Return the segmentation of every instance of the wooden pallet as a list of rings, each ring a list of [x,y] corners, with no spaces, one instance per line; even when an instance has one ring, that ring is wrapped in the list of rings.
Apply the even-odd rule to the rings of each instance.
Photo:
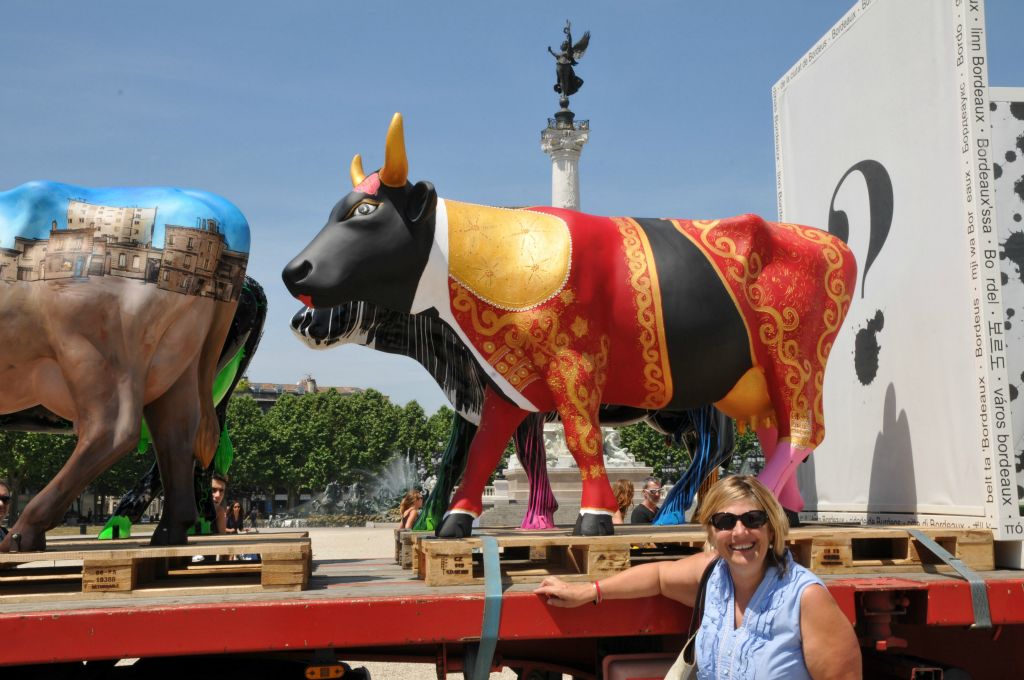
[[[567,531],[523,532],[500,530],[488,532],[498,541],[503,583],[535,583],[550,575],[573,581],[593,580],[605,577],[644,562],[678,558],[704,550],[705,532],[698,528],[661,527],[653,528],[616,528],[618,535],[598,537],[570,536]],[[904,530],[894,528],[807,526],[792,530],[787,538],[787,544],[797,562],[820,574],[935,572],[953,571]],[[484,579],[480,537],[462,539],[438,539],[429,535],[413,534],[400,539],[412,544],[412,568],[416,576],[432,586],[482,584]],[[994,569],[994,546],[991,530],[945,530],[923,529],[924,533],[972,569],[981,571]]]
[[[395,562],[400,565],[403,569],[408,569],[412,568],[415,539],[421,535],[426,535],[422,532],[413,532],[408,529],[398,529],[396,528],[394,532],[395,538]]]
[[[825,531],[815,527],[800,527],[791,531],[788,541],[797,561],[818,574],[932,572],[948,573],[954,571],[905,530],[896,528],[849,527],[835,528]],[[972,570],[983,571],[994,569],[994,544],[992,531],[981,529],[937,529],[918,527],[926,535]]]
[[[312,560],[310,540],[306,532],[255,535],[191,537],[187,546],[150,547],[146,538],[117,541],[100,541],[93,539],[50,539],[46,553],[0,553],[0,603],[30,601],[62,595],[75,598],[163,596],[257,592],[298,591],[309,588]],[[232,557],[259,554],[259,561],[243,561]],[[204,562],[192,563],[194,555],[204,555]]]

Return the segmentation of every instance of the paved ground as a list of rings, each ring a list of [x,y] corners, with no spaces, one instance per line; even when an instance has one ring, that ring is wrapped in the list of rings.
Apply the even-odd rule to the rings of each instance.
[[[379,525],[374,528],[309,528],[314,559],[328,559],[394,557],[394,536],[393,531],[396,525]],[[343,659],[354,666],[365,666],[370,672],[373,680],[436,680],[436,674],[434,666],[426,664],[407,664],[371,662]],[[507,668],[502,673],[492,673],[490,679],[515,680],[516,674]],[[463,680],[462,673],[453,673],[448,676],[454,680]]]

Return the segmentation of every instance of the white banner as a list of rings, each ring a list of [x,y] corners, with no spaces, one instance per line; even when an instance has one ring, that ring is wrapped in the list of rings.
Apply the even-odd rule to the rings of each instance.
[[[1004,327],[1013,431],[1015,439],[1014,451],[1018,498],[1024,498],[1024,88],[990,88],[992,135],[992,153],[1001,279],[1004,311]]]
[[[989,127],[982,3],[971,12],[958,0],[861,0],[773,88],[780,219],[828,229],[846,239],[859,261],[858,285],[848,317],[832,351],[825,387],[826,440],[799,473],[810,518],[997,528],[1001,537],[1018,537],[1023,529],[1017,507],[1016,484],[1012,485],[1013,513],[1005,512],[1001,470],[1013,463],[1008,384],[1001,338],[1003,317],[996,264],[991,162],[983,129]]]

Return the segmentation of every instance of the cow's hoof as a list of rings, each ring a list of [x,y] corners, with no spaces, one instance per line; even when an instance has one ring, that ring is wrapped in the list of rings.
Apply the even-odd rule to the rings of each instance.
[[[182,527],[167,526],[162,524],[157,526],[151,538],[150,545],[157,546],[184,545],[188,543],[187,529]]]
[[[583,513],[578,516],[576,524],[574,528],[573,535],[582,536],[595,536],[614,535],[614,530],[611,516],[605,514]]]
[[[450,513],[442,521],[436,532],[436,536],[442,538],[462,538],[471,536],[473,517],[465,513]]]

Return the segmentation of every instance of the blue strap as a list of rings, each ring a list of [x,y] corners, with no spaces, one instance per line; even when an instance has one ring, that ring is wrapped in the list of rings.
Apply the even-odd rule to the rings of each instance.
[[[974,616],[974,622],[970,628],[985,629],[992,628],[987,591],[984,580],[962,562],[947,551],[936,542],[918,529],[908,528],[908,532],[940,559],[950,566],[966,580],[970,586]]]
[[[482,628],[479,646],[475,653],[467,656],[473,656],[471,680],[488,680],[498,637],[502,602],[502,588],[497,539],[492,536],[482,536],[485,589],[485,596]]]

